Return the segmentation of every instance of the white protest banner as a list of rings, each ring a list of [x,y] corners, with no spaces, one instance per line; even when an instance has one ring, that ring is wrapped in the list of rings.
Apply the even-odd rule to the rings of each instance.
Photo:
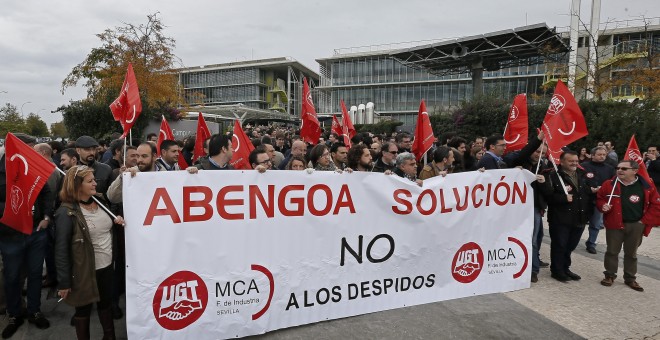
[[[422,188],[398,176],[375,173],[348,173],[292,171],[220,171],[139,173],[133,178],[124,173],[123,191],[126,226],[127,284],[127,326],[130,339],[185,339],[230,338],[258,334],[282,328],[385,310],[469,296],[516,290],[530,287],[531,237],[533,226],[533,193],[529,184],[535,178],[529,171],[513,169],[462,173],[426,180]]]

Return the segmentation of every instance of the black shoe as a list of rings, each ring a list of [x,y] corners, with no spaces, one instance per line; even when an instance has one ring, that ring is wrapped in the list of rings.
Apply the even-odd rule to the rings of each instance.
[[[550,263],[542,261],[543,260],[540,260],[539,265],[540,268],[545,268],[549,267]]]
[[[50,325],[49,321],[45,318],[41,312],[36,312],[38,313],[31,314],[28,318],[28,322],[34,324],[37,328],[42,329],[46,329],[50,327]]]
[[[2,333],[2,337],[3,339],[7,339],[13,336],[14,334],[23,323],[25,321],[21,318],[16,317],[12,316],[9,316],[7,325],[4,329]]]
[[[561,282],[566,282],[570,280],[572,279],[568,276],[564,274],[555,273],[551,273],[551,277]]]
[[[537,273],[532,272],[531,277],[531,282],[534,283],[538,282],[538,277]]]
[[[114,320],[118,320],[122,318],[123,317],[123,313],[121,309],[117,304],[113,304],[112,307],[112,315]]]
[[[582,278],[577,274],[574,273],[569,270],[566,271],[566,276],[568,276],[571,280],[578,281]]]
[[[587,247],[586,251],[591,254],[597,254],[597,251],[595,247]]]

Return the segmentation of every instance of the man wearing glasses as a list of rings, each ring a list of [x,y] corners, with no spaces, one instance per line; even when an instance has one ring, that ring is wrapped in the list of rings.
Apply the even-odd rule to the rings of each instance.
[[[269,169],[271,169],[273,164],[271,159],[266,148],[262,145],[257,147],[250,153],[249,157],[249,161],[253,169],[258,171],[262,173]]]
[[[616,177],[603,183],[597,194],[597,208],[603,212],[606,231],[607,250],[604,257],[605,277],[600,283],[604,286],[612,286],[615,279],[618,267],[618,257],[622,247],[624,252],[624,266],[623,275],[625,284],[637,291],[643,292],[645,290],[636,282],[637,262],[637,250],[642,241],[642,235],[648,236],[652,227],[660,224],[660,197],[654,186],[650,184],[641,176],[637,176],[639,165],[634,161],[627,160],[619,162],[616,168]]]
[[[376,160],[374,167],[372,171],[375,172],[379,172],[383,173],[387,171],[394,171],[395,167],[395,163],[398,152],[398,148],[396,143],[389,142],[385,142],[382,147],[382,154],[380,158]]]
[[[478,163],[476,167],[479,169],[484,168],[487,170],[496,169],[502,169],[507,168],[507,164],[503,161],[502,157],[506,148],[506,143],[502,135],[494,135],[486,139],[485,146],[486,152]]]

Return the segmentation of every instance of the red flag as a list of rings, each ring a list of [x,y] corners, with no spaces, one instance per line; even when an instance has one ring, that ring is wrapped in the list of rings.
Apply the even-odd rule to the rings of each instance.
[[[334,134],[335,133],[340,136],[343,134],[342,127],[337,118],[333,114],[333,118],[331,130]]]
[[[504,133],[504,138],[507,144],[506,147],[506,151],[509,152],[522,149],[527,143],[528,137],[528,118],[526,94],[520,94],[515,97],[509,113],[506,127]]]
[[[7,133],[5,145],[6,185],[6,204],[4,212],[0,222],[16,230],[28,235],[32,233],[33,223],[32,208],[42,188],[55,168],[55,164],[49,161],[43,157],[32,148],[21,141],[11,133]]]
[[[249,154],[255,149],[247,135],[244,132],[238,120],[236,120],[234,126],[233,134],[232,139],[232,144],[233,154],[230,163],[235,169],[252,169],[251,165],[249,161]]]
[[[561,150],[561,148],[589,134],[588,133],[584,117],[578,105],[573,96],[561,80],[559,80],[547,111],[542,127],[549,149],[554,150]]]
[[[343,127],[347,127],[348,133],[348,138],[350,139],[354,137],[357,133],[354,127],[347,110],[345,105],[343,99],[340,101],[342,112],[342,125]]]
[[[171,129],[164,116],[162,116],[162,119],[158,138],[157,143],[157,156],[160,157],[161,155],[161,143],[165,140],[176,140]],[[180,151],[177,161],[180,169],[185,169],[189,166],[185,160],[182,153]]]
[[[624,156],[624,160],[633,160],[639,164],[639,168],[637,174],[643,177],[648,183],[653,185],[654,183],[650,177],[648,173],[641,153],[639,149],[634,134],[630,140],[628,147]]]
[[[415,155],[417,160],[420,160],[424,155],[433,145],[435,137],[434,137],[432,128],[428,114],[424,100],[421,100],[415,131],[415,135],[411,151]]]
[[[197,128],[195,145],[193,153],[192,162],[195,163],[199,157],[207,156],[204,150],[204,141],[212,136],[211,135],[210,131],[205,121],[201,112],[199,111]]]
[[[303,93],[302,95],[303,99],[302,106],[301,123],[300,136],[303,141],[316,145],[321,134],[320,124],[317,117],[312,98],[306,78],[303,76]]]
[[[110,106],[114,119],[122,124],[123,132],[122,138],[124,138],[128,133],[141,113],[142,107],[139,95],[139,91],[131,62],[129,63],[124,82],[119,96]]]

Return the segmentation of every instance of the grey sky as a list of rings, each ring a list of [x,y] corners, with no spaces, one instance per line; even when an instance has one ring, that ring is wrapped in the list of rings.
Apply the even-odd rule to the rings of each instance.
[[[81,87],[68,89],[63,96],[60,92],[60,83],[74,66],[83,60],[92,48],[100,46],[95,34],[127,22],[138,24],[146,22],[146,15],[158,11],[164,24],[168,26],[164,33],[177,41],[175,54],[182,59],[184,66],[195,66],[258,58],[289,56],[318,72],[317,58],[331,56],[335,48],[455,37],[479,34],[543,22],[551,26],[564,27],[569,25],[570,0],[551,1],[519,0],[428,1],[420,0],[393,1],[385,0],[336,0],[256,1],[252,0],[142,1],[115,0],[111,1],[70,0],[66,1],[19,0],[3,0],[0,12],[0,103],[10,102],[25,113],[36,112],[49,124],[61,120],[61,116],[49,112],[70,101],[84,98],[85,90]],[[601,21],[635,19],[656,17],[655,24],[660,22],[660,2],[656,0],[602,0]],[[583,0],[581,12],[584,21],[589,22],[591,1]]]

